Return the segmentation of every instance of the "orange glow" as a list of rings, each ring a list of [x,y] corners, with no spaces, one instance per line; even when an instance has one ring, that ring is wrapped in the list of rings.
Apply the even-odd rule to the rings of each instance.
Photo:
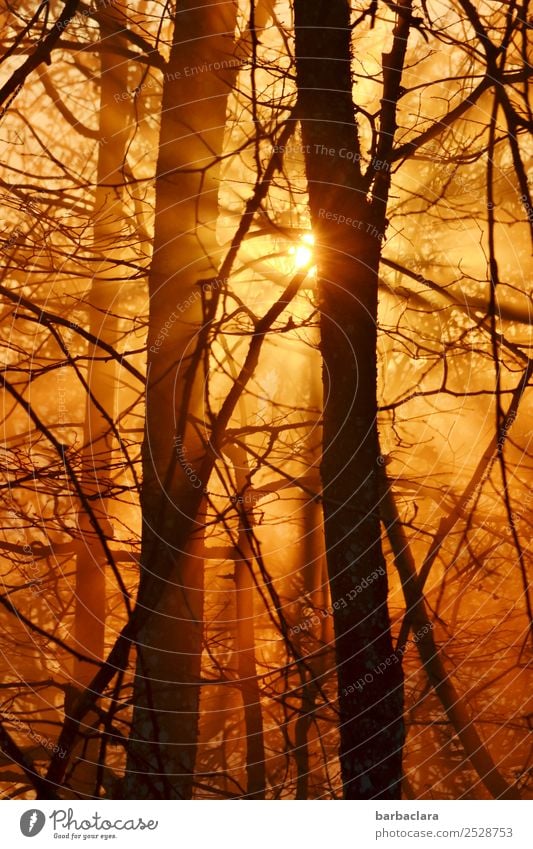
[[[301,238],[299,244],[290,248],[289,252],[293,259],[293,265],[295,270],[300,270],[308,267],[312,265],[314,258],[314,253],[312,247],[315,241],[314,236],[310,233],[306,233]]]

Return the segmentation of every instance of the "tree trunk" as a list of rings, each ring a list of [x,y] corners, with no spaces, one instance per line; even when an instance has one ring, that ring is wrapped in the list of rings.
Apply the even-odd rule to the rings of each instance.
[[[388,534],[396,565],[402,584],[407,609],[411,618],[417,648],[429,681],[440,701],[450,723],[462,744],[466,756],[482,782],[494,798],[519,798],[519,794],[506,781],[494,762],[488,749],[478,733],[466,700],[457,690],[445,667],[443,659],[433,634],[433,625],[428,614],[427,607],[413,557],[390,484],[383,471],[383,487],[381,503],[381,515]]]
[[[244,712],[246,740],[246,758],[247,790],[246,799],[264,799],[266,787],[264,739],[263,734],[263,721],[255,653],[254,618],[254,606],[255,584],[252,571],[253,557],[248,542],[246,532],[243,528],[239,535],[239,550],[236,554],[235,571],[237,623],[237,640],[238,668]],[[245,551],[247,560],[242,559]]]
[[[332,0],[327,4],[311,4],[303,0],[295,0],[296,56],[299,111],[306,162],[311,221],[316,241],[324,399],[322,478],[328,571],[334,612],[340,712],[340,757],[344,794],[346,799],[398,798],[400,794],[404,735],[403,714],[403,683],[400,664],[387,665],[385,675],[376,674],[376,669],[394,654],[387,606],[388,584],[381,544],[378,489],[377,378],[376,352],[378,272],[383,222],[367,200],[359,165],[359,147],[352,95],[349,3],[344,0]],[[354,153],[350,160],[340,151]]]
[[[246,746],[247,799],[264,799],[266,786],[263,722],[259,683],[257,673],[254,624],[255,620],[254,606],[255,586],[253,567],[255,558],[249,538],[255,523],[253,505],[247,502],[246,490],[249,479],[249,466],[247,452],[234,444],[231,449],[225,448],[225,452],[231,457],[234,464],[237,495],[243,497],[243,502],[240,506],[239,532],[234,562],[235,572],[236,607],[236,644],[239,677],[244,711]]]
[[[100,78],[99,139],[94,217],[94,251],[97,263],[88,298],[89,331],[97,339],[115,348],[119,335],[117,314],[119,297],[118,270],[122,255],[124,217],[122,198],[124,181],[123,168],[128,137],[130,109],[122,94],[127,88],[127,64],[119,53],[127,44],[119,32],[125,21],[116,10],[105,10],[100,17]],[[75,610],[75,649],[96,660],[103,660],[106,611],[106,544],[113,533],[108,518],[108,494],[111,483],[113,451],[112,424],[115,420],[117,360],[106,355],[99,346],[89,343],[87,380],[88,394],[83,439],[82,468],[82,484],[92,516],[82,505],[79,516],[80,548],[76,561]],[[80,763],[75,766],[70,786],[83,795],[94,795],[98,754],[97,740],[79,747]],[[73,683],[76,688],[85,689],[95,673],[95,665],[76,659],[73,670]],[[90,734],[95,715],[86,718],[86,731]]]
[[[296,799],[314,798],[314,784],[324,786],[326,782],[321,783],[313,769],[313,751],[310,745],[310,733],[319,708],[317,704],[324,686],[328,672],[332,670],[334,663],[333,653],[334,639],[331,618],[327,612],[330,602],[323,528],[324,520],[322,505],[313,499],[304,503],[302,511],[302,558],[303,588],[314,615],[321,611],[318,624],[313,618],[311,633],[317,642],[311,644],[311,651],[318,655],[305,657],[305,662],[299,664],[302,687],[300,714],[295,724],[295,741],[294,754],[297,773],[296,784]],[[311,476],[313,490],[318,491],[320,487],[318,469],[320,457],[315,444],[315,434],[313,429],[307,434],[305,456],[307,460],[307,476]],[[310,409],[321,409],[322,390],[316,368],[318,358],[313,355],[309,361]],[[313,342],[318,345],[318,330]],[[299,647],[300,653],[305,656],[305,652]]]
[[[196,753],[203,626],[203,564],[201,546],[200,482],[195,473],[205,448],[189,417],[200,409],[202,393],[201,375],[191,373],[192,354],[203,319],[201,280],[212,279],[218,263],[215,229],[218,206],[219,157],[222,151],[227,102],[238,64],[232,55],[237,7],[232,3],[219,5],[204,1],[180,3],[175,16],[173,45],[164,79],[159,155],[157,164],[154,251],[149,278],[150,303],[142,503],[143,514],[142,569],[138,600],[148,611],[136,636],[137,652],[133,724],[128,750],[125,796],[129,798],[191,798]],[[196,523],[190,546],[183,543],[184,531],[192,522]]]
[[[310,750],[309,735],[318,710],[317,701],[320,695],[320,688],[324,687],[327,672],[332,669],[333,637],[331,630],[330,617],[325,613],[329,605],[325,560],[322,510],[320,505],[313,501],[304,504],[302,525],[304,561],[303,565],[304,581],[304,589],[313,611],[321,611],[318,625],[314,626],[311,632],[316,640],[315,649],[319,656],[306,658],[305,663],[300,663],[299,670],[302,682],[302,690],[300,712],[295,724],[295,738],[294,754],[297,773],[296,786],[296,799],[314,798],[312,785],[317,782],[313,771]]]

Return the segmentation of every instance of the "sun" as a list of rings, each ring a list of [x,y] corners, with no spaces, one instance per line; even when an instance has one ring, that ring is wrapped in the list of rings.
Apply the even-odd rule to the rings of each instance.
[[[295,270],[300,270],[309,267],[312,263],[314,259],[314,253],[312,247],[315,241],[314,236],[310,233],[306,233],[300,238],[300,243],[290,248],[289,253],[291,254],[293,263]]]

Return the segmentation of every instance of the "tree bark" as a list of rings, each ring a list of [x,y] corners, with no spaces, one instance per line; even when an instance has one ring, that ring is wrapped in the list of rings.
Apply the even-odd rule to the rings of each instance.
[[[367,199],[360,168],[359,147],[352,96],[350,6],[345,0],[332,0],[327,4],[311,4],[303,0],[295,0],[296,59],[299,113],[306,164],[311,221],[316,242],[324,400],[322,476],[327,560],[334,615],[340,715],[340,759],[345,799],[398,798],[400,794],[404,734],[403,715],[403,681],[399,663],[380,676],[373,671],[393,653],[387,601],[387,577],[381,545],[378,490],[377,373],[376,357],[378,272],[384,217]],[[340,153],[352,152],[351,160]]]
[[[415,642],[424,668],[449,720],[461,743],[468,759],[482,782],[494,798],[519,799],[519,794],[507,783],[494,762],[488,749],[478,733],[466,700],[456,689],[446,669],[439,649],[433,635],[433,625],[430,619],[414,560],[387,476],[383,474],[383,495],[381,505],[382,518],[388,534],[396,565],[401,581],[407,607],[416,638]]]
[[[225,446],[225,451],[233,462],[236,484],[237,497],[242,497],[243,501],[239,506],[239,529],[234,558],[236,605],[236,647],[239,679],[243,704],[246,745],[247,799],[265,799],[266,785],[263,722],[259,683],[257,673],[255,638],[255,614],[254,609],[255,585],[253,566],[255,558],[249,536],[252,532],[255,524],[254,507],[247,499],[247,489],[250,477],[250,469],[246,450],[237,445]],[[241,423],[245,425],[245,416],[241,416]]]
[[[334,640],[329,614],[323,615],[329,605],[327,574],[325,559],[322,510],[320,505],[315,502],[309,502],[304,505],[302,527],[304,539],[304,561],[303,565],[304,579],[304,589],[314,611],[323,611],[318,624],[314,626],[311,632],[316,640],[317,657],[309,656],[299,670],[302,682],[300,714],[295,722],[294,754],[297,773],[296,782],[296,799],[303,799],[313,798],[314,784],[318,783],[313,767],[313,751],[310,746],[309,735],[318,710],[317,702],[328,671],[331,671]]]
[[[310,744],[310,735],[319,707],[319,699],[327,676],[334,668],[334,643],[333,624],[328,611],[330,601],[324,535],[324,519],[322,505],[314,499],[310,499],[302,507],[302,572],[304,592],[313,612],[319,619],[318,625],[314,617],[310,631],[314,639],[311,645],[311,654],[298,666],[302,684],[300,714],[296,720],[294,738],[294,755],[297,774],[296,779],[296,799],[314,798],[315,785],[324,786],[326,782],[321,783],[314,765],[317,757]],[[307,433],[305,452],[308,466],[307,475],[311,477],[313,491],[319,491],[320,485],[318,470],[320,458],[314,430]],[[322,398],[322,389],[316,367],[318,358],[313,355],[309,360],[310,409],[320,409]],[[305,657],[305,653],[299,645],[300,654]],[[319,341],[317,330],[315,344]],[[309,633],[306,627],[304,633]]]
[[[125,793],[128,798],[191,798],[198,731],[198,716],[203,626],[203,594],[202,525],[197,468],[206,449],[189,416],[198,411],[202,395],[200,374],[190,374],[195,338],[204,321],[200,281],[213,278],[218,262],[215,229],[218,207],[219,163],[222,150],[227,101],[238,63],[233,57],[236,4],[212,4],[205,1],[180,3],[175,15],[173,44],[164,80],[159,152],[157,167],[154,251],[149,277],[150,304],[142,499],[143,525],[139,603],[149,609],[136,636],[137,656],[132,734],[129,741]],[[184,530],[192,521],[194,530],[189,545],[183,544]]]
[[[97,180],[94,209],[94,248],[96,267],[87,302],[90,335],[115,349],[119,337],[118,306],[119,298],[118,269],[123,253],[122,249],[124,220],[122,201],[124,181],[123,170],[129,130],[130,108],[122,96],[127,87],[128,65],[119,54],[126,41],[120,33],[125,21],[117,10],[105,10],[100,19],[100,90]],[[98,344],[88,343],[88,394],[83,437],[82,484],[92,515],[88,515],[84,505],[80,511],[78,522],[81,535],[80,550],[76,560],[74,633],[76,650],[96,660],[103,660],[106,611],[106,592],[107,542],[113,534],[108,518],[108,501],[113,455],[112,424],[115,420],[118,361],[105,354]],[[96,771],[99,747],[95,739],[78,750],[80,761],[74,768],[70,786],[83,795],[93,795],[95,791]],[[75,658],[73,672],[73,686],[82,690],[90,683],[96,669],[93,664]],[[91,714],[86,720],[85,733],[91,734],[96,714]],[[64,706],[69,710],[69,698]]]

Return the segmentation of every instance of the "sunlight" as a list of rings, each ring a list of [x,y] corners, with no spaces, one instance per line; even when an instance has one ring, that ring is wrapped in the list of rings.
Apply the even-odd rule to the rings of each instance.
[[[177,801],[276,801],[263,828],[238,807],[205,809],[202,843],[214,849],[232,825],[231,849],[251,849],[249,841],[340,845],[347,825],[336,812],[357,807],[359,831],[378,849],[400,849],[392,837],[451,837],[468,849],[477,835],[495,849],[527,847],[514,806],[533,800],[531,681],[533,591],[529,583],[530,481],[531,255],[533,204],[529,182],[530,68],[524,0],[383,0],[245,0],[169,3],[162,0],[0,1],[3,71],[0,83],[0,346],[0,801],[15,800],[7,831],[21,838],[116,838],[129,829],[156,833],[163,849]],[[308,801],[307,816],[276,814],[288,800]],[[494,816],[478,816],[491,799],[514,801]],[[455,799],[474,827],[453,828]],[[90,818],[65,803],[88,799]],[[185,815],[179,825],[193,832],[196,817]],[[352,802],[352,807],[319,806],[327,800]],[[62,803],[49,820],[48,798]]]
[[[315,242],[314,237],[311,233],[307,233],[302,236],[299,244],[290,248],[289,252],[293,259],[294,270],[300,270],[310,266],[314,259],[314,254],[312,248]]]

